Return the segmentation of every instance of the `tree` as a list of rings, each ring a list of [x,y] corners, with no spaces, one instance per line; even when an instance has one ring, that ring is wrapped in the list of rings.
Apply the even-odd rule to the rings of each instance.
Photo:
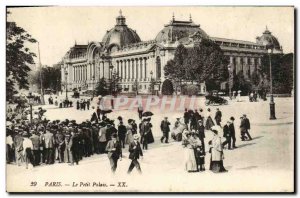
[[[162,94],[165,95],[172,95],[174,91],[173,84],[171,81],[172,80],[167,79],[163,82],[162,87]]]
[[[179,44],[175,50],[174,59],[169,60],[165,66],[164,68],[165,76],[167,76],[171,79],[177,83],[178,81],[181,86],[181,81],[185,79],[186,69],[185,67],[184,69],[184,63],[188,55],[188,50],[183,46],[185,45]]]
[[[15,22],[6,22],[6,31],[7,35],[6,50],[6,92],[7,100],[11,100],[14,94],[18,93],[16,86],[20,89],[29,89],[28,76],[28,72],[31,70],[29,66],[34,64],[34,57],[36,57],[35,53],[31,52],[27,46],[26,48],[26,44],[30,43],[34,43],[37,41],[22,28],[18,26]]]
[[[228,61],[225,57],[219,45],[208,39],[201,39],[203,40],[192,48],[185,48],[182,44],[178,45],[175,52],[174,59],[168,61],[164,68],[165,72],[165,75],[176,82],[179,81],[180,85],[182,80],[194,82],[195,81],[199,83],[206,81],[213,82],[218,88],[220,83],[228,78],[228,73],[227,69]]]
[[[29,81],[31,84],[35,84],[38,88],[40,90],[41,86],[40,82],[41,78],[40,80],[41,76],[43,80],[42,79],[43,88],[46,89],[50,89],[57,90],[60,88],[61,84],[61,75],[60,66],[56,65],[55,65],[52,67],[46,66],[38,69],[37,71],[33,71],[29,76]],[[41,71],[41,75],[40,73]]]
[[[113,74],[115,75],[112,75],[112,79],[110,79],[109,87],[109,91],[110,90],[112,95],[116,96],[118,94],[122,91],[122,89],[119,83],[120,82],[120,78],[117,74]]]
[[[256,71],[254,71],[251,76],[251,80],[252,86],[253,89],[257,89],[259,84],[260,84],[261,80],[261,78],[260,74]]]
[[[109,94],[109,89],[107,85],[106,81],[104,77],[103,76],[97,84],[96,87],[96,94],[98,95],[105,96]]]
[[[294,57],[293,53],[288,53],[290,54],[271,54],[272,73],[273,89],[273,93],[290,93],[293,88],[294,77],[293,75]],[[269,55],[266,55],[262,57],[261,70],[261,72],[265,75],[269,82],[270,78],[270,68]]]
[[[188,49],[188,56],[185,62],[184,68],[186,68],[187,72],[187,79],[191,80],[195,80],[200,83],[209,80],[213,80],[218,84],[222,81],[226,80],[228,77],[228,73],[227,69],[228,61],[225,57],[219,45],[208,39],[203,39],[200,43],[196,45],[192,48]]]
[[[249,81],[245,80],[243,73],[243,71],[239,71],[237,75],[234,75],[233,80],[233,85],[232,89],[236,91],[241,91],[241,95],[248,95],[248,94],[251,90],[251,83]]]

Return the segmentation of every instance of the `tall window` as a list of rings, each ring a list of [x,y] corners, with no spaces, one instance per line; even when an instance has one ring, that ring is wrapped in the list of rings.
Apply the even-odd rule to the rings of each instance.
[[[156,75],[159,80],[161,77],[161,61],[159,55],[156,59]]]

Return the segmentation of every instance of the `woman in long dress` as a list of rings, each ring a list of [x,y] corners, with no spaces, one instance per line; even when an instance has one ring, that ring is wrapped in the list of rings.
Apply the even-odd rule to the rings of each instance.
[[[211,111],[209,107],[207,110],[207,111],[206,125],[205,126],[206,130],[210,130],[212,126],[214,126],[215,125],[213,121],[211,115]]]
[[[211,148],[210,149],[211,157],[210,166],[210,170],[215,173],[222,172],[227,172],[223,165],[223,161],[224,157],[222,144],[221,139],[222,138],[218,135],[218,131],[216,130],[212,130],[214,134],[214,135],[213,139],[209,142]]]
[[[189,131],[185,130],[183,134],[183,139],[182,144],[184,148],[184,160],[185,170],[188,172],[196,172],[197,170],[197,164],[196,162],[194,150],[195,142],[193,138],[191,138],[191,134]]]
[[[132,133],[133,128],[131,124],[131,122],[129,119],[128,124],[126,127],[127,131],[125,139],[125,144],[130,144],[133,140],[133,131]]]

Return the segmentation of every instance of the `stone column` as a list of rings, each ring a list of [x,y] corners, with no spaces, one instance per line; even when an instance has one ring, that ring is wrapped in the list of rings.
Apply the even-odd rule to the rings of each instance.
[[[74,80],[76,83],[77,79],[77,66],[75,66],[74,69]]]
[[[122,80],[124,79],[123,72],[123,61],[121,59],[120,64],[120,76]]]
[[[125,80],[128,79],[127,73],[127,69],[126,60],[123,61],[124,65],[124,78]]]
[[[143,62],[142,58],[139,59],[140,65],[140,78],[142,82],[143,80]]]
[[[78,67],[77,71],[78,69],[78,83],[81,79],[80,75],[81,75],[80,69],[80,65],[76,66]]]
[[[131,69],[130,60],[126,60],[127,64],[128,72],[128,81],[130,81],[131,77],[131,71],[130,67]]]
[[[134,64],[135,65],[134,63],[134,59],[131,59],[132,65],[131,63],[132,71],[132,79],[134,82],[135,78],[135,70],[136,72],[135,68]]]
[[[144,77],[146,81],[148,81],[147,76],[147,59],[145,56],[144,61]]]
[[[139,65],[138,61],[140,60],[136,59],[135,62],[136,60],[136,77],[137,81],[139,78]]]
[[[236,70],[236,74],[238,74],[241,69],[240,61],[240,57],[236,57],[236,67],[237,65]]]

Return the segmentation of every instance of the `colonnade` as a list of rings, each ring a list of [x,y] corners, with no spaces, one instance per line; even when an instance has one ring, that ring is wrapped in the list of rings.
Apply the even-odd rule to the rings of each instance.
[[[138,58],[126,59],[117,60],[116,63],[116,71],[120,78],[124,81],[134,81],[136,80],[141,81],[145,81],[149,78],[148,73],[147,67],[148,61],[147,63],[148,58],[146,57],[142,57]]]

